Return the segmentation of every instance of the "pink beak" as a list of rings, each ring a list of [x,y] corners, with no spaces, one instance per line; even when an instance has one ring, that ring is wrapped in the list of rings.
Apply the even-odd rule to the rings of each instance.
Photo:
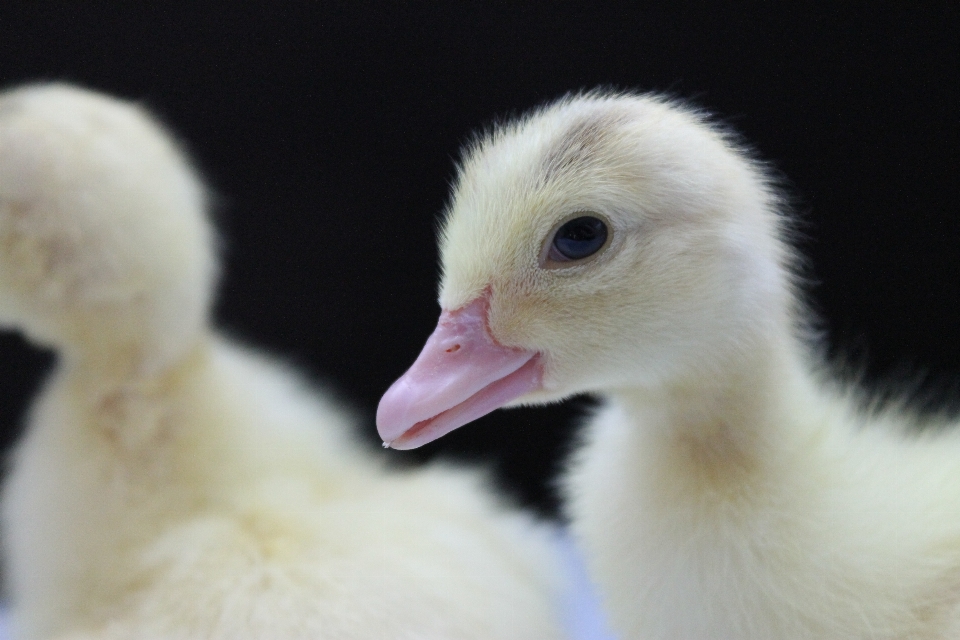
[[[379,405],[376,419],[379,433],[386,446],[398,449],[413,449],[434,440],[492,411],[525,394],[541,387],[542,373],[537,352],[505,347],[495,341],[487,328],[488,299],[485,295],[454,311],[444,311],[433,334],[429,337],[421,353],[409,370],[388,389]]]

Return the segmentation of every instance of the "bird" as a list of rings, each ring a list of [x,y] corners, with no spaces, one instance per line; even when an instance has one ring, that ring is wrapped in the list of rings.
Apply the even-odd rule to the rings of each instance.
[[[883,403],[828,362],[803,297],[803,266],[794,242],[796,225],[776,176],[736,134],[704,110],[660,94],[595,90],[569,95],[481,133],[465,148],[441,226],[440,320],[412,367],[383,395],[376,419],[385,445],[402,450],[418,447],[501,406],[541,405],[586,392],[599,398],[562,473],[564,507],[612,627],[625,640],[872,640],[960,638],[960,436],[954,417],[923,417],[905,402]]]
[[[562,587],[551,528],[508,505],[491,490],[482,472],[440,464],[401,472],[354,439],[357,417],[328,388],[317,389],[280,360],[224,334],[213,325],[210,306],[219,271],[216,234],[208,215],[209,193],[177,140],[141,105],[70,84],[53,82],[13,87],[0,94],[0,326],[56,353],[56,365],[30,408],[24,431],[12,454],[0,505],[3,565],[15,639],[107,639],[514,640],[563,638],[554,596]]]

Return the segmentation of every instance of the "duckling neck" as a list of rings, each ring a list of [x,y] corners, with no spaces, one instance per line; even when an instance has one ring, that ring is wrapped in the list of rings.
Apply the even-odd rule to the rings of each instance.
[[[695,376],[651,389],[638,388],[612,393],[613,410],[623,411],[633,433],[631,448],[639,450],[647,470],[676,489],[686,488],[694,495],[716,498],[718,493],[734,496],[750,495],[750,486],[765,487],[776,480],[776,474],[784,468],[784,462],[811,434],[812,428],[800,418],[807,413],[816,390],[801,348],[795,339],[770,339],[725,364],[720,375]]]
[[[180,400],[184,388],[189,386],[209,365],[211,337],[205,332],[196,337],[176,360],[159,369],[147,364],[148,358],[135,348],[76,354],[64,353],[51,392],[57,398],[69,398],[70,405],[80,411],[83,418],[79,423],[96,441],[109,447],[119,447],[128,452],[136,450],[149,456],[169,419],[168,415]]]

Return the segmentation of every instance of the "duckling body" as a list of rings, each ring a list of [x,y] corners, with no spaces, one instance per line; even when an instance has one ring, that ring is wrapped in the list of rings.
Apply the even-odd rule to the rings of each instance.
[[[564,481],[571,520],[614,627],[625,638],[649,640],[938,639],[960,637],[960,432],[947,425],[918,425],[921,420],[898,408],[864,410],[861,393],[834,382],[807,336],[804,311],[795,292],[793,262],[782,207],[761,166],[701,114],[656,96],[592,93],[562,100],[482,136],[466,153],[442,233],[441,322],[418,360],[382,400],[377,422],[384,441],[399,449],[417,446],[499,406],[550,402],[581,392],[595,393],[605,400],[588,425]],[[442,386],[426,373],[444,372]]]
[[[58,365],[35,402],[3,492],[2,517],[5,567],[16,638],[112,639],[279,638],[291,639],[560,638],[553,598],[559,585],[547,530],[493,500],[476,474],[439,467],[408,473],[391,472],[348,437],[353,417],[282,364],[218,334],[208,323],[209,303],[217,269],[202,187],[172,141],[136,106],[62,84],[21,88],[0,95],[0,314],[3,324],[58,352]]]
[[[759,380],[757,392],[786,395],[779,410],[803,417],[795,423],[767,424],[758,438],[731,431],[714,410],[705,413],[714,424],[689,419],[697,398],[613,397],[595,418],[566,479],[569,513],[612,616],[626,637],[683,638],[956,638],[957,597],[960,592],[958,534],[952,500],[956,495],[958,444],[954,438],[905,434],[896,424],[865,424],[845,403],[808,389],[766,389]]]

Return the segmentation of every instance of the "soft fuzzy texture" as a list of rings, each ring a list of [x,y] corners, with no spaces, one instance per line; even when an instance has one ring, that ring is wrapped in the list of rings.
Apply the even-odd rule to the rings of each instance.
[[[64,85],[42,85],[0,93],[0,317],[5,325],[58,352],[58,365],[31,411],[25,435],[15,451],[2,505],[4,563],[17,638],[136,639],[526,640],[560,638],[552,598],[559,587],[546,530],[492,500],[478,475],[439,467],[407,473],[390,472],[348,438],[351,417],[280,364],[221,337],[209,327],[209,305],[217,268],[202,186],[172,140],[137,106]]]
[[[889,640],[960,638],[960,434],[954,429],[916,428],[918,419],[900,410],[865,410],[859,394],[831,381],[810,346],[792,276],[793,254],[779,200],[764,171],[732,138],[697,112],[658,96],[595,93],[567,98],[479,137],[465,155],[443,229],[441,307],[454,311],[484,295],[489,299],[488,331],[503,346],[540,353],[544,386],[514,404],[550,402],[584,391],[601,395],[606,403],[590,421],[565,481],[570,517],[610,616],[623,638],[649,640]],[[613,236],[605,250],[581,262],[546,264],[546,251],[561,222],[586,212],[606,220]]]

